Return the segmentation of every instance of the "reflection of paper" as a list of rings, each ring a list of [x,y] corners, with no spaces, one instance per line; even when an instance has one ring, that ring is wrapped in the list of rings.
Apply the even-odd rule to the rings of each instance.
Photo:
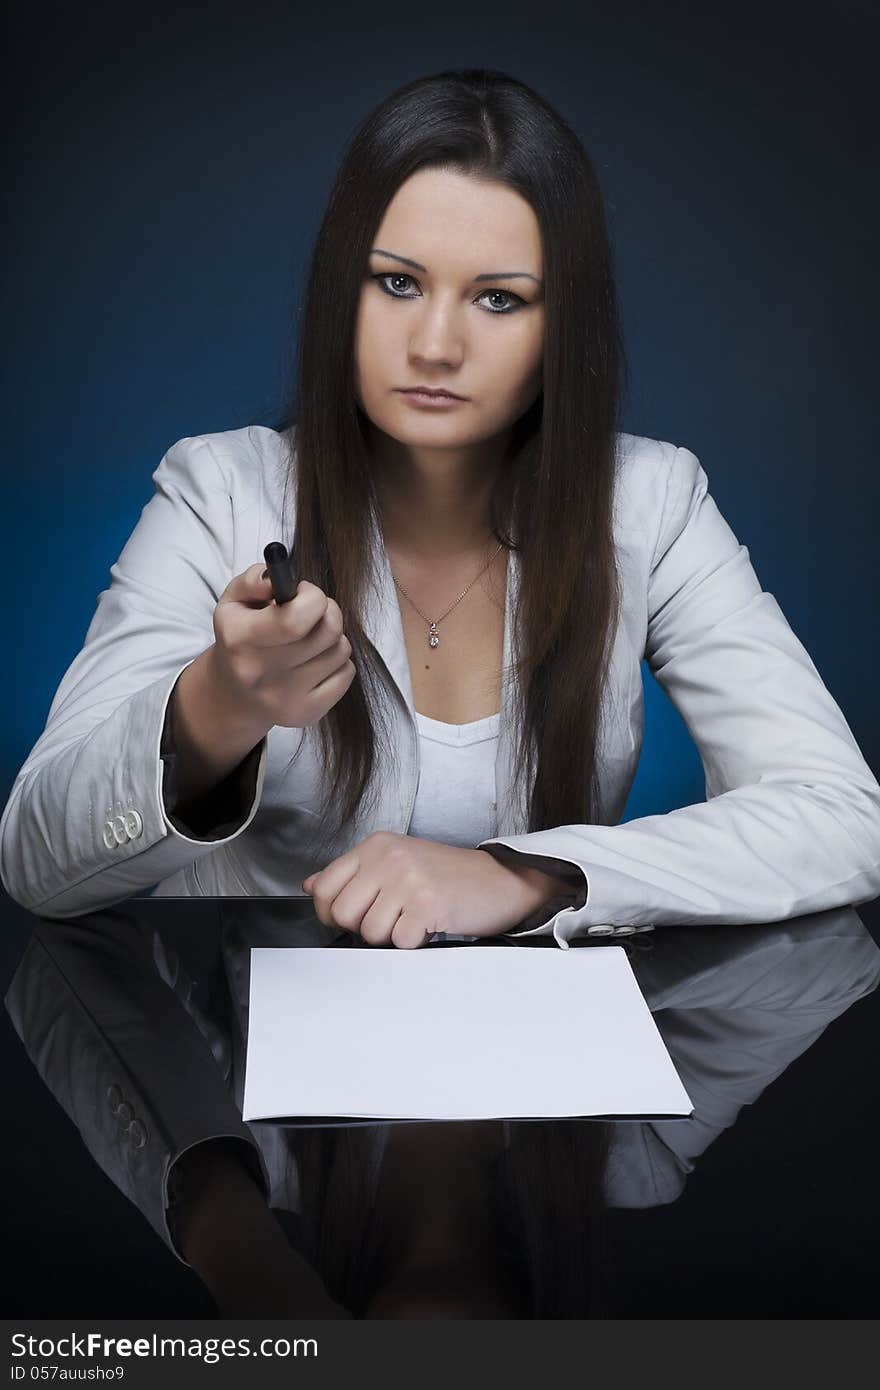
[[[624,949],[613,947],[561,951],[448,946],[405,949],[252,948],[251,955],[249,1030],[243,1112],[244,1120],[342,1116],[393,1119],[539,1118],[590,1115],[687,1115],[693,1110],[637,984]]]

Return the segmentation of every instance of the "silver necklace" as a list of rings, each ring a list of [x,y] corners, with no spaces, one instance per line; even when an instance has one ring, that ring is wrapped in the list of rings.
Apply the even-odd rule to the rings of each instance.
[[[413,606],[419,615],[428,625],[428,643],[431,648],[436,648],[439,644],[438,625],[461,601],[477,581],[488,568],[503,547],[503,542],[497,548],[484,567],[445,613],[433,621],[420,610],[411,597],[397,580],[392,571],[392,577],[396,585]]]

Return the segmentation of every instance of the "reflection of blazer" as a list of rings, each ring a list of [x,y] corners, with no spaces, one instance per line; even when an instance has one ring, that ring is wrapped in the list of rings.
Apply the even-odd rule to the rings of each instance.
[[[621,433],[614,522],[623,600],[598,754],[605,823],[526,831],[525,790],[514,766],[510,666],[519,565],[515,551],[509,558],[500,731],[496,764],[497,834],[484,842],[573,865],[581,893],[576,905],[541,909],[525,928],[554,936],[559,945],[596,924],[750,923],[786,919],[880,895],[880,790],[840,710],[771,594],[763,592],[748,557],[707,492],[707,476],[691,450]],[[13,899],[46,917],[65,918],[113,903],[156,884],[162,895],[301,895],[303,877],[318,867],[314,827],[322,788],[317,730],[274,727],[246,762],[213,827],[195,832],[174,818],[161,754],[168,697],[181,670],[213,641],[212,612],[229,580],[259,559],[268,540],[292,541],[292,520],[283,497],[286,461],[283,437],[263,426],[179,440],[154,472],[155,490],[102,592],[83,647],[60,682],[44,731],[15,780],[0,826],[0,874]],[[370,519],[376,575],[364,617],[365,631],[382,660],[395,761],[381,770],[376,806],[333,845],[328,862],[377,829],[407,832],[418,783],[419,747],[406,649],[394,580],[375,518]],[[703,760],[707,801],[619,825],[642,745],[642,656],[684,719]]]
[[[301,1212],[300,1173],[283,1125],[241,1121],[247,1015],[247,958],[250,945],[328,946],[335,937],[300,905],[279,900],[163,903],[144,900],[68,922],[38,922],[5,999],[10,1018],[41,1078],[76,1126],[94,1160],[180,1258],[173,1204],[175,1163],[193,1146],[222,1137],[236,1142],[274,1208]],[[848,1007],[878,987],[880,952],[852,909],[844,908],[762,928],[687,929],[626,942],[634,974],[695,1109],[689,1119],[613,1123],[603,1187],[605,1202],[614,1207],[646,1207],[676,1201],[702,1152]],[[377,1183],[390,1125],[368,1125],[369,1183]],[[199,940],[199,975],[209,972],[214,984],[197,986],[169,935],[184,944]],[[226,970],[237,959],[243,978],[215,976],[205,957],[205,945],[221,936]],[[505,949],[492,939],[469,949]],[[336,944],[363,945],[342,931]]]
[[[853,909],[844,908],[743,932],[722,926],[711,932],[685,928],[659,937],[652,951],[634,953],[631,958],[637,981],[694,1108],[690,1118],[614,1124],[604,1189],[611,1206],[651,1206],[676,1201],[701,1154],[735,1122],[743,1106],[752,1104],[794,1060],[816,1042],[831,1022],[880,984],[880,951]]]

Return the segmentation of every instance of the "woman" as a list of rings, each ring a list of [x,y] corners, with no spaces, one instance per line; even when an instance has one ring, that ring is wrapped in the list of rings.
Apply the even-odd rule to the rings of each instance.
[[[45,917],[72,917],[156,885],[158,895],[311,895],[319,921],[374,943],[416,949],[433,936],[551,935],[560,946],[589,931],[649,929],[653,924],[766,922],[874,898],[880,891],[880,790],[831,694],[709,495],[706,474],[690,449],[619,432],[621,347],[610,250],[597,177],[577,137],[540,96],[504,74],[466,71],[417,80],[392,95],[362,125],[344,158],[319,232],[304,302],[295,391],[280,423],[178,441],[154,473],[156,491],[122,553],[79,653],[60,684],[44,731],[15,781],[0,827],[2,880],[15,899]],[[705,767],[707,802],[619,825],[642,745],[642,657],[689,725]],[[298,587],[292,603],[274,606],[260,555],[275,538],[291,547]],[[246,1017],[245,943],[226,942],[238,1016]],[[417,386],[457,396],[442,407],[410,394]]]

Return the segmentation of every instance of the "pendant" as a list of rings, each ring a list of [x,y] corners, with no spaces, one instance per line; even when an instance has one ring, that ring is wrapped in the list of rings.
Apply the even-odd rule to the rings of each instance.
[[[436,648],[439,644],[439,638],[436,621],[430,624],[428,641],[431,648]]]

